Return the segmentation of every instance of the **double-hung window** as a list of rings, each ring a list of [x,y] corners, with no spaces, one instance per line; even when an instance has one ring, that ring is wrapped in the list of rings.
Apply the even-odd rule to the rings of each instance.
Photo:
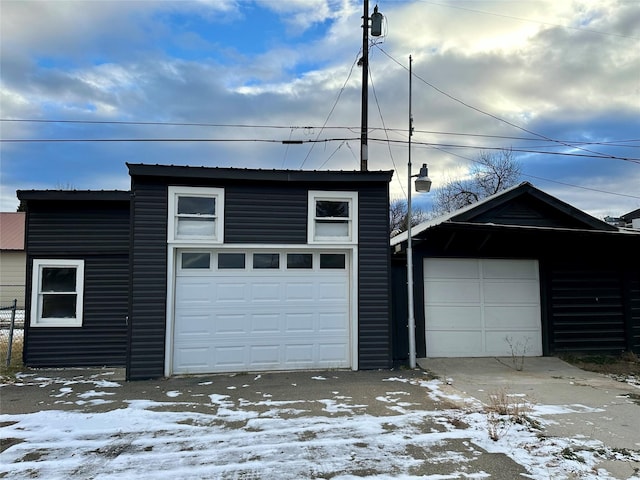
[[[218,243],[222,242],[223,232],[224,190],[217,188],[191,187],[179,187],[171,186],[169,190],[169,241],[184,241],[211,242]]]
[[[31,314],[31,325],[46,327],[67,327],[82,326],[84,277],[84,260],[41,260],[35,259],[33,263]]]
[[[333,192],[309,191],[309,243],[355,243],[357,239],[357,192]]]

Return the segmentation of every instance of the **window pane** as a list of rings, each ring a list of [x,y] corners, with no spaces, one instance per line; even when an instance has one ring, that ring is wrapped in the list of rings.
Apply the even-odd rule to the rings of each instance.
[[[43,295],[42,318],[76,318],[76,300],[77,296],[74,294],[68,294],[61,295],[55,294],[57,295]]]
[[[210,253],[199,253],[184,252],[182,255],[182,269],[210,269]]]
[[[76,268],[72,267],[46,267],[42,269],[42,292],[76,292]]]
[[[312,254],[287,254],[287,268],[294,269],[312,269]]]
[[[316,221],[315,237],[349,237],[349,225],[348,221],[322,221]]]
[[[215,215],[215,197],[201,197],[179,196],[178,201],[178,214],[190,214],[211,215]]]
[[[345,254],[320,254],[320,269],[345,269]]]
[[[316,203],[316,217],[340,217],[349,218],[349,201],[333,201],[317,200]]]
[[[279,262],[280,254],[253,254],[253,269],[279,269]]]
[[[218,269],[245,269],[245,253],[218,253]]]
[[[177,236],[198,236],[215,237],[215,219],[209,218],[178,218]]]

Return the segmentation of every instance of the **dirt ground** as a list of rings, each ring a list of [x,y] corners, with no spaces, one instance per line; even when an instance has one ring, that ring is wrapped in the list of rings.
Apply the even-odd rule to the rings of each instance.
[[[610,355],[577,355],[577,354],[561,356],[561,359],[575,366],[584,370],[596,372],[613,376],[633,376],[640,379],[640,357],[632,353],[626,352],[618,356]]]

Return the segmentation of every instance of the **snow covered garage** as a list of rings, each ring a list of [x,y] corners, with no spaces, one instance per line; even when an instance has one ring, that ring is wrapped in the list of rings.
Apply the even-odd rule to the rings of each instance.
[[[535,356],[573,352],[612,353],[640,350],[640,231],[617,228],[595,218],[539,190],[528,183],[523,183],[468,207],[424,223],[412,229],[413,249],[416,348],[418,357],[471,357],[524,355]],[[407,234],[403,233],[391,239],[394,330],[394,360],[400,363],[408,358],[406,255]]]

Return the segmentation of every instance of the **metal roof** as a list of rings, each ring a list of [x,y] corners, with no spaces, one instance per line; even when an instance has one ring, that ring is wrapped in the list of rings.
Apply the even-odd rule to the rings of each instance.
[[[389,182],[394,174],[393,170],[385,171],[344,171],[322,170],[290,170],[237,168],[192,166],[138,164],[126,163],[131,176],[173,177],[184,178],[201,178],[221,180],[294,182],[334,182],[338,183],[349,182]]]
[[[0,212],[0,250],[15,250],[19,251],[24,250],[25,216],[25,212]]]

